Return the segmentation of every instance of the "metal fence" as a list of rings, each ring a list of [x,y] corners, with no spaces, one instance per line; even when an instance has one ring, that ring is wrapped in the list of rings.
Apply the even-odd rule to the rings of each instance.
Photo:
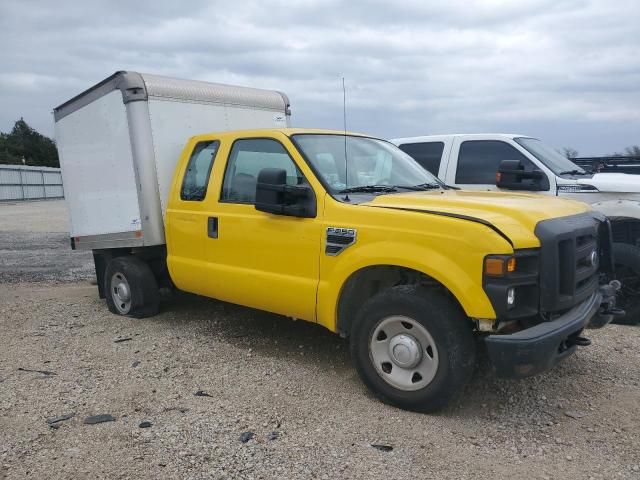
[[[55,198],[63,198],[64,196],[61,173],[59,168],[22,166],[16,165],[0,165],[0,201],[21,200],[29,200]]]

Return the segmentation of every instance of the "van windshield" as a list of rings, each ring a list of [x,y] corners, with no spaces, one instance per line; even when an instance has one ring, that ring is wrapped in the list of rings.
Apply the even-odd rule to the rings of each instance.
[[[445,186],[436,177],[422,168],[415,160],[391,143],[374,138],[346,135],[346,146],[345,135],[335,134],[298,134],[292,136],[294,143],[313,168],[331,194],[337,194],[348,190],[349,192],[386,193],[403,190],[426,190]],[[345,152],[348,161],[345,169]]]
[[[588,172],[572,162],[557,151],[537,139],[525,137],[514,138],[513,140],[523,147],[557,175],[588,175]]]

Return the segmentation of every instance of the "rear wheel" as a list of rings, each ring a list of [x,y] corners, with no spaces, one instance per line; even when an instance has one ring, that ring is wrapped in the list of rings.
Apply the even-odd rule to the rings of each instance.
[[[356,367],[363,381],[371,391],[385,402],[405,409],[426,412],[435,411],[447,405],[462,389],[471,377],[475,364],[476,351],[474,339],[470,324],[458,305],[442,293],[413,286],[397,286],[375,295],[362,306],[354,322],[350,339],[351,354]]]
[[[614,317],[613,323],[624,324],[636,324],[640,323],[640,248],[633,245],[620,243],[614,243],[613,247],[616,278],[620,281],[622,285],[616,298],[617,307],[625,310],[625,315],[621,317]]]
[[[157,282],[149,266],[137,257],[129,255],[111,259],[106,268],[104,278],[104,290],[108,308],[112,313],[137,318],[142,318],[155,315],[159,308],[159,294]]]

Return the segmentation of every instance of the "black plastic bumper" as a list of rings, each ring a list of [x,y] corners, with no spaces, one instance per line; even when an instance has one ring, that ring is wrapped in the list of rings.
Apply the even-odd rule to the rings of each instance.
[[[600,327],[609,322],[612,316],[603,319],[599,311],[606,293],[601,288],[595,292],[586,300],[553,321],[541,323],[532,327],[512,334],[500,335],[491,335],[485,338],[488,351],[495,373],[498,377],[521,378],[531,376],[547,370],[565,358],[574,353],[577,347],[576,342],[583,329],[589,326]]]

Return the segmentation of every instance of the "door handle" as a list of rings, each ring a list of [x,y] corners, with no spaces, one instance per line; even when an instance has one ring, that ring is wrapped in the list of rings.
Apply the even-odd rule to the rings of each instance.
[[[218,238],[218,218],[216,217],[209,217],[208,220],[207,229],[208,237],[211,238]]]

